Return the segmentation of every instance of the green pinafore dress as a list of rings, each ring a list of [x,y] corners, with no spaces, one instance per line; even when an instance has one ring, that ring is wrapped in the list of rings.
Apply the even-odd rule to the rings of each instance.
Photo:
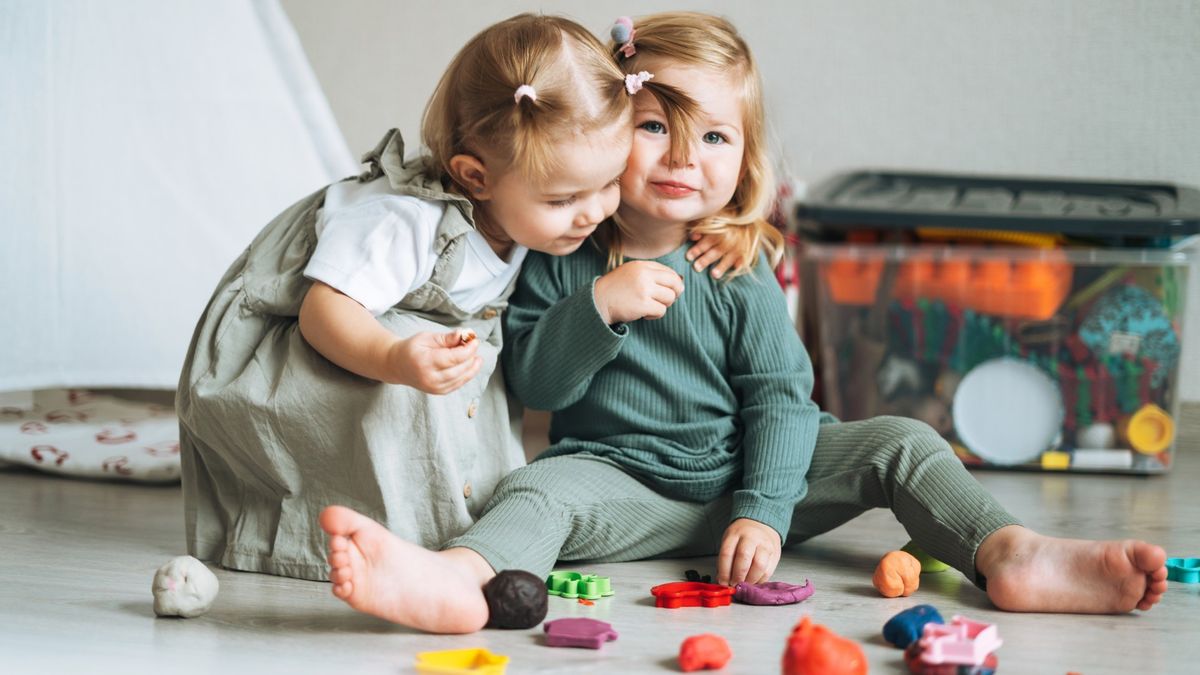
[[[364,160],[369,166],[355,181],[388,180],[393,191],[447,204],[435,235],[437,258],[431,279],[377,319],[401,338],[423,331],[442,332],[462,327],[476,330],[484,365],[473,381],[447,395],[430,395],[410,387],[381,383],[348,372],[319,355],[301,336],[296,316],[311,282],[302,275],[316,244],[315,221],[324,199],[324,188],[293,205],[269,223],[225,274],[197,325],[183,369],[177,395],[188,552],[198,558],[235,569],[310,579],[327,579],[326,540],[317,520],[322,508],[335,504],[349,506],[373,518],[407,541],[433,548],[464,531],[476,520],[499,479],[524,463],[516,405],[512,417],[496,360],[501,346],[500,314],[513,287],[475,313],[466,312],[452,301],[448,291],[461,271],[472,225],[470,201],[446,191],[420,160],[404,161],[402,137],[393,129]]]

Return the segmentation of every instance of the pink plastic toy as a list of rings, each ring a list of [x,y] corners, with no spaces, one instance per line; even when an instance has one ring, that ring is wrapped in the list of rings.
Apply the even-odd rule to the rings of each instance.
[[[673,582],[652,587],[651,592],[656,598],[656,606],[662,608],[697,607],[695,606],[712,607],[726,606],[730,604],[734,593],[734,589],[726,586],[696,582]]]
[[[1002,644],[996,625],[973,621],[961,616],[953,616],[949,624],[928,623],[924,626],[922,636],[919,640],[922,660],[931,664],[939,664],[943,663],[973,665],[982,664],[989,654],[999,648]]]
[[[618,635],[609,623],[589,618],[564,618],[547,622],[543,624],[546,637],[546,645],[552,647],[579,647],[593,649],[600,649],[605,642],[617,640]]]

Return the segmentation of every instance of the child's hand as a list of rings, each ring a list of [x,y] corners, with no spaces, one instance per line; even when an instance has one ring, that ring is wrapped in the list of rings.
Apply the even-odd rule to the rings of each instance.
[[[479,341],[471,334],[471,339],[466,339],[463,330],[444,333],[418,333],[406,339],[397,340],[389,350],[387,364],[395,378],[389,380],[410,386],[430,394],[445,394],[460,388],[478,374],[482,364],[482,358],[477,355]]]
[[[715,278],[720,278],[732,267],[739,265],[742,261],[742,256],[740,252],[734,250],[739,242],[737,237],[726,234],[703,234],[694,232],[689,235],[690,239],[697,242],[686,252],[686,258],[690,261],[694,261],[693,266],[696,271],[702,271],[714,262],[720,261],[709,273]]]
[[[779,535],[773,528],[754,520],[746,518],[740,518],[734,520],[725,531],[717,560],[717,579],[719,584],[732,586],[742,582],[759,583],[767,581],[775,570],[781,555],[781,540]]]
[[[633,261],[622,264],[596,281],[594,302],[606,324],[629,322],[643,318],[652,319],[661,318],[684,290],[682,279],[675,271],[664,265],[651,261]]]

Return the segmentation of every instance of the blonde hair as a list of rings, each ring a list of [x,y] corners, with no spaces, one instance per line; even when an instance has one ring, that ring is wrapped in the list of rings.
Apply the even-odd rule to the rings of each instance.
[[[732,268],[726,278],[746,273],[757,261],[760,252],[764,252],[773,268],[783,256],[785,239],[782,232],[766,220],[776,195],[776,185],[768,156],[761,76],[748,46],[731,23],[724,18],[696,12],[667,12],[634,19],[633,56],[625,57],[618,44],[610,43],[610,51],[627,74],[649,69],[646,62],[661,65],[666,62],[699,67],[740,79],[743,108],[744,154],[739,183],[728,205],[716,214],[691,224],[688,231],[704,234],[714,233],[733,238],[734,250],[742,256],[739,264]],[[686,161],[695,122],[696,107],[686,95],[681,105],[652,91],[664,109],[670,134],[671,162]],[[614,266],[622,262],[621,225],[617,220],[617,227],[607,226],[600,236],[609,249],[609,263]]]
[[[525,13],[507,19],[482,30],[458,52],[443,75],[425,109],[422,122],[422,134],[432,168],[441,172],[438,178],[454,180],[448,166],[454,155],[484,153],[501,163],[497,171],[513,169],[534,180],[545,180],[562,165],[554,146],[564,138],[605,128],[632,113],[631,97],[625,92],[624,75],[602,43],[582,26],[566,18]],[[535,95],[518,95],[517,90],[524,86],[532,87]]]

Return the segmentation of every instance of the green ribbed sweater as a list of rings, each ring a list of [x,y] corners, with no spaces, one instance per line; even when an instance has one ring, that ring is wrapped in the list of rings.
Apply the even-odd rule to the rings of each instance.
[[[771,526],[785,540],[794,506],[802,497],[820,422],[829,420],[810,399],[813,377],[810,361],[788,316],[784,296],[768,265],[760,260],[751,273],[724,282],[694,271],[685,259],[686,245],[656,260],[681,274],[686,289],[661,319],[606,326],[593,302],[594,281],[606,272],[605,257],[590,242],[568,257],[529,253],[505,318],[504,374],[512,391],[528,407],[553,411],[549,447],[539,458],[586,452],[611,459],[662,494],[677,499],[704,503],[733,490],[733,518],[749,518]]]

